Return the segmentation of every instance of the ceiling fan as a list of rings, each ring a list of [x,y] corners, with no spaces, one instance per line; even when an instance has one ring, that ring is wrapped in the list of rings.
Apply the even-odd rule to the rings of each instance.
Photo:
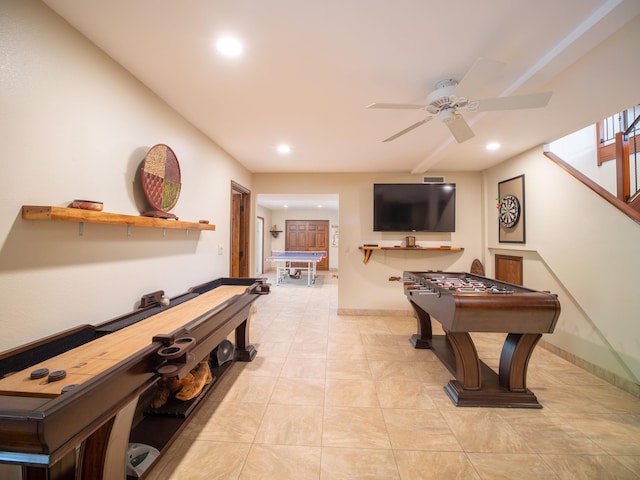
[[[487,59],[479,58],[459,83],[453,79],[446,79],[437,83],[434,90],[426,97],[426,104],[373,103],[365,107],[373,109],[409,109],[424,110],[430,114],[424,119],[382,141],[389,142],[428,122],[436,116],[447,126],[458,143],[464,142],[476,136],[459,111],[465,110],[482,112],[488,111],[541,108],[547,105],[551,96],[551,92],[547,92],[472,100],[471,97],[475,91],[493,79],[498,72],[504,67],[504,63]]]

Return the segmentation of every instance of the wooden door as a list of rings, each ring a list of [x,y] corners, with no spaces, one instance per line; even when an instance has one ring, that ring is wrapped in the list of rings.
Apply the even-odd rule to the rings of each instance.
[[[517,285],[523,285],[523,257],[503,255],[495,254],[495,279]]]
[[[327,257],[317,264],[317,270],[328,270],[329,225],[329,220],[285,220],[285,250],[306,251],[327,251]]]
[[[250,191],[232,181],[231,184],[231,226],[230,277],[249,277],[249,227],[250,205]]]

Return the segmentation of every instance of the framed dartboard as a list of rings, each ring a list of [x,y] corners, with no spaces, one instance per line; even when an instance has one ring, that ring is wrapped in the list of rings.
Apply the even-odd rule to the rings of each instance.
[[[520,218],[520,203],[518,199],[515,195],[507,194],[501,200],[499,206],[499,221],[501,225],[507,228],[511,228],[517,224]]]
[[[181,178],[180,167],[176,156],[171,148],[163,144],[159,144],[152,147],[146,155],[141,168],[141,178],[143,190],[149,205],[154,209],[143,213],[143,215],[161,218],[173,218],[177,220],[176,216],[168,212],[176,205],[180,194],[181,186]]]
[[[498,212],[499,238],[499,242],[504,243],[525,243],[524,200],[524,174],[498,183],[498,202],[497,206]]]

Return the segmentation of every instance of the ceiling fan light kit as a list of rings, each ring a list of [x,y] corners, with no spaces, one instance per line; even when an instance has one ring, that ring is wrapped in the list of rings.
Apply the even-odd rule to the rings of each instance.
[[[446,124],[449,124],[461,118],[461,115],[457,113],[454,109],[450,108],[441,111],[439,114],[441,121]]]
[[[448,128],[458,143],[462,143],[474,137],[475,135],[459,111],[463,110],[476,111],[487,111],[541,108],[547,105],[551,96],[550,92],[500,97],[478,100],[470,100],[471,95],[489,81],[504,67],[503,63],[491,60],[479,58],[460,82],[450,78],[440,81],[435,85],[435,89],[426,97],[426,104],[404,104],[372,103],[366,108],[383,109],[421,109],[426,111],[431,115],[384,140],[383,142],[392,141],[418,127],[437,116]],[[465,93],[457,96],[456,93]]]

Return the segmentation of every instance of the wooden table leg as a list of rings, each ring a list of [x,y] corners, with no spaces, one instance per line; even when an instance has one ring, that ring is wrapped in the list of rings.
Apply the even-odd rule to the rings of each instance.
[[[138,401],[137,396],[82,443],[80,454],[80,479],[89,479],[101,480],[126,478],[126,462],[129,438],[132,422]]]
[[[447,332],[447,337],[454,351],[456,360],[456,378],[462,385],[463,389],[473,391],[480,390],[482,386],[482,378],[480,368],[480,361],[475,346],[471,337],[468,332]]]
[[[456,406],[474,406],[542,408],[534,394],[526,388],[526,377],[528,362],[534,349],[542,334],[508,334],[504,343],[501,355],[499,373],[497,373],[480,360],[471,335],[467,332],[446,332],[446,335],[433,335],[430,315],[415,303],[410,302],[416,314],[417,320],[417,333],[411,336],[410,341],[416,349],[431,349],[440,360],[456,377],[443,388]]]
[[[506,336],[501,355],[499,366],[499,382],[501,386],[513,392],[526,392],[526,378],[528,363],[535,347],[543,334],[519,334],[511,333]]]
[[[253,305],[248,309],[246,320],[239,325],[235,330],[236,350],[236,356],[237,360],[247,362],[253,360],[257,354],[257,351],[253,345],[249,344],[249,324],[251,316],[253,315],[255,306]]]
[[[432,348],[432,326],[430,316],[428,313],[414,303],[410,302],[417,316],[417,333],[410,336],[410,341],[416,349],[428,349]]]
[[[504,344],[501,356],[499,373],[494,372],[490,367],[480,360],[470,335],[463,332],[447,332],[447,338],[455,355],[456,371],[456,379],[449,382],[445,387],[446,392],[457,406],[482,406],[501,407],[542,408],[535,395],[526,388],[526,375],[529,359],[535,346],[542,335],[538,334],[508,334]]]

